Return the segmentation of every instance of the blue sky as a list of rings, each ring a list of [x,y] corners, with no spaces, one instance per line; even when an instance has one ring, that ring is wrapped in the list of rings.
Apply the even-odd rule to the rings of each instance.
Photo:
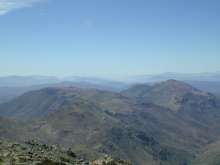
[[[64,76],[72,75],[108,77],[133,75],[152,74],[166,72],[184,72],[188,73],[201,72],[211,72],[220,71],[220,0],[0,0],[0,76],[11,75],[34,75],[32,74]]]

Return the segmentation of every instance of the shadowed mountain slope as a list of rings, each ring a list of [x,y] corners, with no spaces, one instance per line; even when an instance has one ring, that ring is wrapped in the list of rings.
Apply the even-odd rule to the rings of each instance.
[[[200,151],[202,152],[200,152],[195,160],[193,160],[192,165],[218,165],[220,162],[220,142],[218,139],[218,141],[214,143],[207,146]]]
[[[54,88],[47,88],[40,90],[26,93],[19,97],[9,102],[0,105],[0,112],[1,116],[18,119],[23,120],[45,117],[49,114],[57,111],[63,109],[63,107],[67,106],[71,104],[72,105],[82,100],[96,103],[105,110],[109,110],[117,112],[131,111],[128,100],[127,98],[118,94],[111,92],[104,91],[93,89],[86,89],[71,87],[56,87]]]

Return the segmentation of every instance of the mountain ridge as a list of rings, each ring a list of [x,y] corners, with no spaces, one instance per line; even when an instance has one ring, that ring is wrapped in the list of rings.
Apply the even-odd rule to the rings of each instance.
[[[218,107],[214,104],[210,104],[210,99],[215,101],[215,97],[208,93],[200,91],[185,83],[174,80],[170,80],[152,86],[136,85],[134,93],[132,86],[128,91],[123,91],[120,93],[94,89],[69,87],[52,87],[26,93],[10,102],[0,105],[0,115],[26,124],[26,125],[17,126],[14,133],[21,130],[23,137],[14,137],[19,141],[35,139],[40,142],[53,145],[58,144],[66,148],[71,147],[75,151],[91,159],[107,154],[120,157],[126,160],[131,160],[133,164],[138,165],[154,164],[159,162],[165,165],[176,165],[189,164],[194,158],[203,146],[205,146],[217,140],[220,136],[219,125],[220,113]],[[163,103],[166,96],[169,102],[173,96],[180,98],[181,109],[175,111],[168,107],[153,101],[156,99]],[[2,138],[12,138],[13,132],[9,134],[1,134]],[[192,99],[185,101],[185,96]],[[151,95],[152,99],[148,99]],[[200,104],[193,104],[195,102]]]

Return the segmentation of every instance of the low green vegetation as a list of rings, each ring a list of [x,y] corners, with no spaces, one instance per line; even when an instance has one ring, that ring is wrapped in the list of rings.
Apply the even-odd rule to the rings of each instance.
[[[71,150],[64,150],[56,146],[51,146],[43,144],[40,144],[34,141],[29,141],[23,144],[19,143],[12,143],[0,141],[0,164],[3,165],[131,165],[130,163],[119,159],[114,159],[108,156],[105,156],[104,158],[97,160],[91,161],[87,161],[83,159],[77,157],[75,153]]]

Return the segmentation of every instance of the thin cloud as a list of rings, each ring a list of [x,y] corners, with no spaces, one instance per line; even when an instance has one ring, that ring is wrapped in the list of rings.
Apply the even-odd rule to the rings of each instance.
[[[0,16],[4,15],[10,12],[18,9],[30,7],[34,5],[36,3],[41,1],[43,0],[0,0]]]

